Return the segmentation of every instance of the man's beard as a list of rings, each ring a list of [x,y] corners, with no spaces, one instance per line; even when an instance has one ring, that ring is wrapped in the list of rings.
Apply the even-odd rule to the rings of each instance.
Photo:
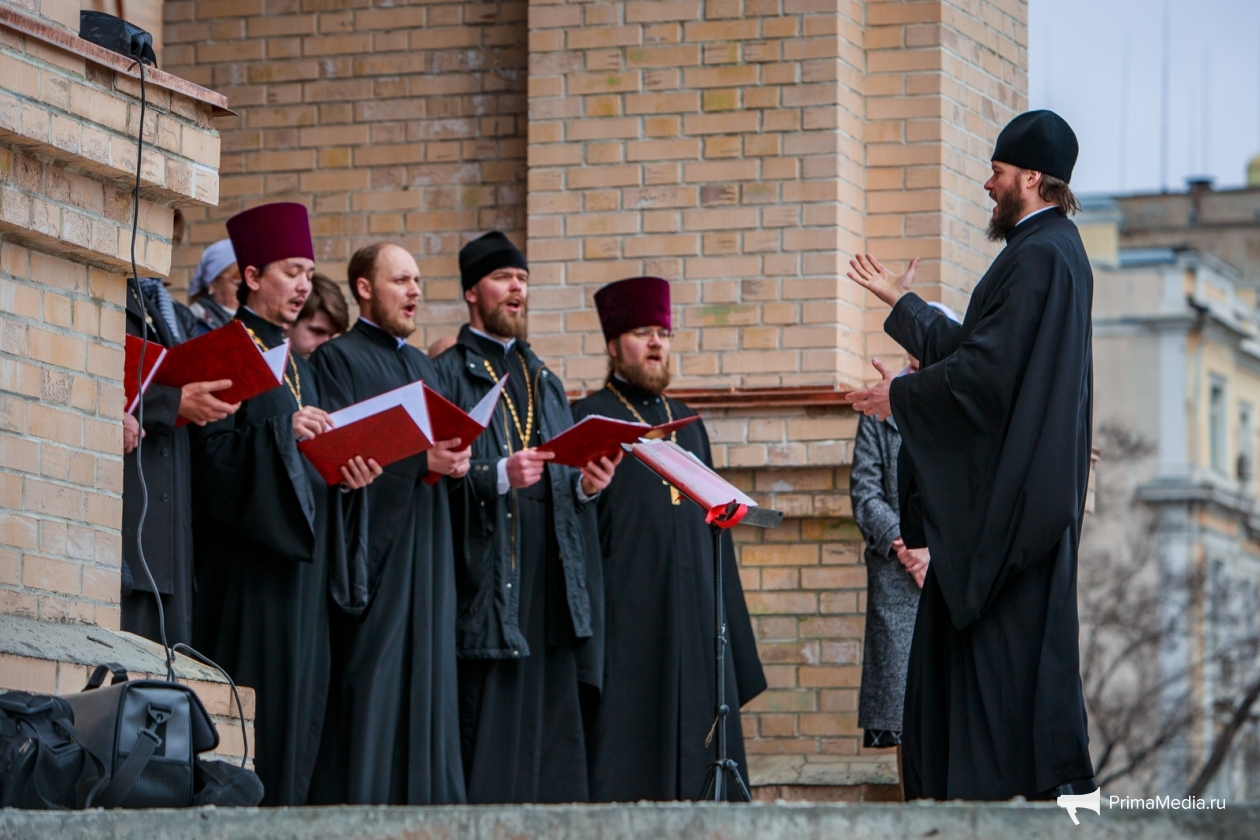
[[[527,301],[522,299],[520,312],[516,315],[510,314],[506,309],[506,302],[502,302],[493,309],[488,309],[479,300],[478,305],[480,313],[486,332],[497,337],[526,340],[528,335],[527,314]]]
[[[399,310],[387,310],[377,298],[371,298],[369,304],[369,308],[372,322],[385,332],[392,336],[405,339],[415,331],[416,327],[413,319],[409,319]]]
[[[670,382],[670,372],[666,363],[651,367],[642,364],[634,365],[623,362],[617,358],[610,356],[610,366],[613,373],[619,376],[631,385],[656,396],[660,395],[668,386]]]
[[[1018,185],[1013,183],[1006,191],[998,194],[996,211],[990,220],[987,230],[987,238],[994,242],[1005,241],[1024,215],[1024,206]]]

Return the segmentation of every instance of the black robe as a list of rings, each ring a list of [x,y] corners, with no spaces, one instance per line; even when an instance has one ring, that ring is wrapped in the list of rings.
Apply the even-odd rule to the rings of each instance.
[[[284,384],[243,403],[237,413],[193,433],[195,570],[197,586],[194,619],[194,645],[228,671],[237,683],[256,689],[256,770],[265,785],[265,805],[300,805],[306,802],[323,728],[330,681],[330,610],[361,611],[366,603],[366,494],[329,487],[297,449],[292,430],[292,416],[299,406],[288,386]],[[288,372],[300,385],[302,405],[323,405],[315,370],[303,358],[290,353]],[[237,316],[270,348],[284,339],[281,329],[242,307]]]
[[[1093,776],[1079,668],[1076,588],[1077,554],[1090,460],[1092,381],[1091,317],[1092,273],[1075,225],[1053,208],[1025,221],[1012,232],[1005,248],[976,287],[963,324],[956,325],[911,294],[897,302],[884,330],[924,364],[918,373],[893,380],[890,401],[912,469],[905,474],[931,555],[910,655],[903,738],[906,797],[989,799],[1048,796],[1060,785],[1090,781]]]
[[[188,427],[176,427],[182,390],[152,383],[142,398],[144,436],[137,450],[124,457],[123,526],[123,566],[120,629],[161,642],[156,596],[140,563],[136,537],[143,503],[137,459],[139,454],[148,496],[143,535],[144,558],[162,599],[167,644],[192,642],[193,551],[192,498]],[[147,319],[147,339],[168,348],[179,342],[153,300],[139,297],[134,282],[127,283],[126,334],[141,336]]]
[[[460,751],[455,631],[456,603],[451,523],[445,482],[427,485],[428,457],[422,453],[387,466],[368,489],[369,509],[368,575],[369,605],[357,620],[345,614],[333,613],[333,684],[324,743],[312,793],[312,802],[364,804],[440,804],[464,802],[465,790]],[[336,410],[419,380],[440,392],[436,371],[426,355],[361,319],[348,333],[321,346],[311,359],[325,394],[325,409]]]
[[[716,739],[706,750],[705,741],[714,720],[713,543],[701,509],[684,498],[673,505],[670,487],[642,463],[627,456],[597,502],[605,582],[606,627],[604,692],[587,735],[591,801],[690,800],[699,797],[710,762],[716,757]],[[728,631],[725,683],[729,756],[736,760],[746,784],[748,777],[739,708],[766,688],[729,533],[722,534],[724,601]],[[637,419],[607,387],[574,404],[575,421],[591,415],[656,424],[669,420],[663,399],[618,381],[616,386],[640,414]],[[677,442],[712,467],[709,439],[702,421],[677,431]],[[677,400],[668,400],[674,420],[695,415]]]

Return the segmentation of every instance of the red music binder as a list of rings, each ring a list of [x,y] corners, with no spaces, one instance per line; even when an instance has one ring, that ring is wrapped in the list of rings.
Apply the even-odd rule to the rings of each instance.
[[[758,506],[753,499],[717,474],[691,452],[669,440],[645,440],[631,447],[632,454],[674,486],[685,496],[700,506],[706,512],[706,521],[727,529],[739,522],[746,514],[748,508]],[[732,502],[740,506],[734,516],[723,517]]]
[[[125,339],[124,384],[126,413],[131,414],[137,409],[140,399],[147,390],[159,366],[167,354],[168,349],[157,343],[145,340],[137,336],[127,335]],[[144,369],[143,380],[139,375],[142,350]]]
[[[458,438],[462,441],[459,451],[465,451],[481,433],[488,427],[509,374],[504,374],[491,390],[467,414],[427,386],[424,390],[435,442]],[[440,474],[430,471],[424,481],[432,486],[441,478]]]
[[[298,441],[297,446],[329,485],[342,482],[340,468],[356,456],[375,460],[383,467],[431,448],[434,440],[423,383],[415,382],[331,413],[333,428],[313,438]]]
[[[675,430],[700,419],[698,415],[654,426],[644,423],[629,422],[592,414],[555,437],[539,446],[539,451],[549,451],[555,453],[554,463],[579,467],[605,456],[614,458],[623,444],[632,443],[642,438],[665,438]]]
[[[289,347],[289,341],[264,352],[254,343],[243,323],[233,321],[220,328],[170,349],[153,377],[154,382],[172,387],[182,387],[190,383],[231,379],[232,386],[214,393],[217,398],[228,403],[238,403],[271,390],[283,382]],[[187,421],[181,418],[176,425],[184,425]]]

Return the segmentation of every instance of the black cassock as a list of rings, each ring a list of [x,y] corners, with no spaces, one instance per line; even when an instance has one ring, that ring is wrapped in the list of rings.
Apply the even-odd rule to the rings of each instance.
[[[1092,380],[1091,317],[1092,273],[1075,225],[1053,208],[1021,223],[974,291],[962,326],[956,325],[911,293],[897,302],[884,330],[923,363],[920,372],[893,380],[890,400],[912,470],[901,477],[912,484],[903,494],[916,499],[931,557],[910,655],[903,738],[906,797],[985,799],[1046,796],[1061,785],[1093,778],[1078,660],[1077,554],[1090,460]]]
[[[188,429],[176,426],[182,390],[152,383],[142,398],[145,435],[140,442],[139,453],[148,495],[143,538],[145,561],[162,598],[167,643],[191,643],[193,580],[192,495]],[[136,538],[143,501],[136,452],[124,456],[123,529],[123,579],[120,628],[158,642],[161,638],[156,600],[140,561]],[[147,339],[168,348],[179,342],[152,300],[139,298],[133,282],[127,284],[126,333],[141,337],[147,319]]]
[[[369,488],[368,608],[356,619],[344,614],[333,613],[333,685],[322,752],[312,792],[312,802],[367,804],[439,804],[464,802],[465,791],[460,749],[455,630],[456,597],[450,516],[445,482],[427,485],[428,457],[422,454],[389,465]],[[323,345],[311,359],[325,392],[325,408],[333,411],[419,380],[441,392],[432,362],[421,352],[361,319],[348,333]]]
[[[714,720],[713,544],[703,510],[683,497],[674,505],[670,486],[635,458],[626,456],[597,502],[605,581],[606,629],[604,692],[587,737],[591,801],[679,800],[699,797],[709,765],[716,755],[716,739],[706,750],[705,741]],[[737,761],[744,780],[748,780],[739,708],[766,688],[729,533],[722,535],[724,598],[730,643],[726,660],[726,700],[731,709],[727,724],[730,757]],[[683,403],[654,396],[619,380],[613,384],[639,414],[637,418],[608,387],[574,404],[575,420],[591,415],[656,424],[695,415]],[[676,442],[712,466],[709,441],[702,421],[679,429]]]
[[[237,413],[194,432],[195,645],[229,672],[237,683],[256,689],[256,769],[265,786],[265,805],[300,805],[306,802],[323,729],[330,682],[330,612],[361,611],[366,601],[366,494],[329,487],[297,449],[291,420],[299,405],[289,385],[300,392],[302,406],[323,406],[315,370],[302,358],[290,353],[285,384],[243,403]],[[270,348],[284,340],[281,329],[242,307],[237,317]]]

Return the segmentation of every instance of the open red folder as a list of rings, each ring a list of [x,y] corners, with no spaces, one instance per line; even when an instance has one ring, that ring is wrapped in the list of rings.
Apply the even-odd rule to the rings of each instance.
[[[124,385],[126,406],[125,413],[132,414],[139,405],[139,401],[150,385],[158,367],[168,353],[168,349],[154,342],[146,342],[138,336],[126,335],[125,340]],[[138,376],[142,352],[144,369],[143,380]]]
[[[619,420],[598,415],[590,415],[555,437],[539,446],[539,451],[549,451],[555,453],[554,463],[577,467],[581,467],[604,456],[615,457],[623,444],[632,443],[642,438],[665,438],[677,429],[701,419],[697,415],[654,426],[644,423],[637,423]]]
[[[190,383],[230,379],[233,386],[214,393],[217,398],[228,403],[237,403],[269,391],[283,382],[289,347],[288,341],[265,352],[256,345],[241,322],[233,321],[223,327],[169,349],[150,342],[145,354],[146,375],[142,392],[152,383],[179,388]],[[125,347],[125,383],[128,411],[133,410],[139,395],[134,392],[142,340],[128,335]],[[181,426],[189,421],[181,417],[176,424]],[[151,363],[150,356],[158,359]]]
[[[356,456],[375,460],[383,467],[431,448],[434,440],[423,382],[415,382],[331,413],[333,428],[313,438],[298,441],[297,446],[329,485],[342,482],[340,468]]]
[[[467,414],[431,389],[425,387],[425,397],[435,441],[443,441],[458,438],[462,441],[459,451],[466,450],[472,443],[488,426],[492,419],[505,383],[510,375],[504,374],[491,390]],[[424,482],[434,485],[441,477],[438,473],[430,471]]]
[[[727,529],[736,524],[747,514],[748,508],[756,508],[757,502],[713,471],[691,452],[668,440],[644,440],[630,448],[633,455],[679,490],[685,496],[700,506],[706,512],[706,522]],[[732,501],[739,506],[733,515],[726,515]]]

